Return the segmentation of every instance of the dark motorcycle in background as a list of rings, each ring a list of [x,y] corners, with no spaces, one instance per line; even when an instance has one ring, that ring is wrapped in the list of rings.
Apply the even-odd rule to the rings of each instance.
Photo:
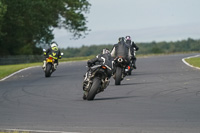
[[[113,63],[114,67],[113,77],[115,81],[115,85],[120,85],[122,80],[123,80],[126,75],[125,68],[126,70],[127,64],[127,60],[124,58],[120,56],[114,59],[114,65]]]
[[[127,75],[131,75],[132,74],[132,70],[135,68],[133,68],[133,64],[132,59],[129,64],[125,69],[125,72]]]
[[[129,64],[126,68],[125,71],[127,75],[131,75],[133,70],[134,70],[134,64],[132,59],[131,59]],[[133,52],[134,56],[136,55],[136,51],[135,47]]]
[[[95,65],[91,67],[90,67],[88,72],[85,75],[85,77],[83,83],[83,88],[84,92],[83,97],[84,100],[94,100],[94,99],[96,95],[97,94],[103,91],[104,91],[104,89],[109,85],[109,81],[110,82],[108,78],[107,71],[112,71],[112,70],[109,66],[105,65]]]

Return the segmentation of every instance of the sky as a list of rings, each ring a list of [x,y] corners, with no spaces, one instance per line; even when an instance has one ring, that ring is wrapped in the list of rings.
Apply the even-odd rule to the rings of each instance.
[[[176,41],[185,39],[190,38],[196,39],[200,39],[200,0],[87,0],[91,3],[90,12],[86,16],[88,21],[87,26],[91,30],[88,35],[83,38],[76,40],[71,39],[73,34],[63,29],[55,29],[54,32],[55,40],[61,48],[74,47],[80,47],[83,45],[87,46],[91,45],[112,44],[117,43],[119,37],[124,37],[129,34],[135,43],[148,42],[157,41],[155,42],[166,41]]]

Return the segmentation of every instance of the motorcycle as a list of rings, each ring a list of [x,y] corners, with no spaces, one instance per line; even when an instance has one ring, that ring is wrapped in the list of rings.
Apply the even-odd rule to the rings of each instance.
[[[46,65],[45,69],[44,67],[45,77],[50,77],[52,73],[56,70],[54,66],[55,59],[52,58],[54,57],[48,56],[50,57],[46,58],[46,63],[47,61]]]
[[[114,59],[114,70],[113,77],[115,81],[115,85],[120,85],[122,80],[123,80],[126,75],[125,69],[127,66],[127,60],[124,58],[120,56]]]
[[[94,100],[94,99],[96,95],[97,94],[103,91],[104,91],[104,89],[108,86],[110,82],[107,74],[107,71],[112,71],[112,70],[109,66],[105,65],[95,65],[91,67],[90,67],[89,71],[85,74],[85,77],[83,83],[83,88],[84,92],[83,97],[84,100]]]
[[[132,60],[131,60],[129,65],[126,67],[125,72],[127,75],[131,75],[132,73],[133,68],[133,64]]]
[[[133,60],[131,59],[129,64],[126,68],[125,71],[127,75],[131,75],[132,73],[132,71],[134,68]],[[136,51],[135,47],[133,52],[134,56],[136,55]]]
[[[45,77],[50,77],[52,73],[56,70],[57,64],[56,62],[55,64],[55,59],[57,59],[57,58],[50,54],[48,58],[46,58],[46,67],[44,67]],[[46,51],[44,48],[43,51]],[[61,55],[64,55],[62,52]]]

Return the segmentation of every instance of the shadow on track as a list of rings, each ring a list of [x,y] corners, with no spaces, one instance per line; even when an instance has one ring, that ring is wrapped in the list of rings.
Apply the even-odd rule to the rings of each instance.
[[[136,85],[148,84],[152,84],[157,82],[143,82],[139,83],[120,83],[122,84],[117,86],[113,84],[109,85],[110,86],[120,87],[121,86],[127,86],[131,85],[129,86]],[[123,81],[122,80],[122,82],[123,82]]]
[[[111,100],[122,99],[135,98],[139,96],[120,96],[118,97],[114,97],[100,98],[95,98],[94,101],[108,100]]]

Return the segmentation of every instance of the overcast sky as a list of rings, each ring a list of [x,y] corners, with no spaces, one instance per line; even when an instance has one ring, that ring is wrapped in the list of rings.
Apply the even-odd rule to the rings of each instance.
[[[118,38],[122,36],[130,35],[135,42],[139,42],[166,41],[174,41],[178,40],[187,39],[188,37],[196,39],[200,39],[200,0],[88,0],[92,5],[90,9],[90,12],[87,16],[88,23],[87,26],[91,30],[88,35],[84,39],[74,40],[70,40],[72,34],[64,30],[55,30],[55,40],[59,45],[59,46],[64,48],[69,47],[81,47],[82,45],[105,44],[113,44],[117,43]]]

